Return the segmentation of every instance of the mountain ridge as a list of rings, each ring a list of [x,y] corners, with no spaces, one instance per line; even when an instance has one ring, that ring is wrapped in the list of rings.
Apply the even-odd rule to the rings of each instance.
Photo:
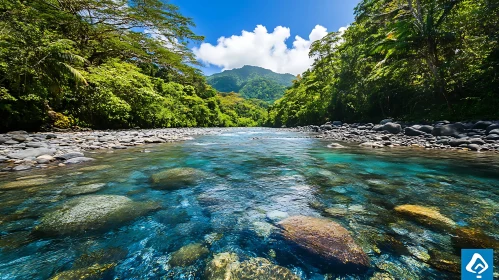
[[[272,102],[282,97],[287,87],[291,86],[295,76],[288,73],[286,74],[276,73],[271,70],[256,66],[246,65],[242,67],[229,70],[225,70],[219,73],[213,74],[207,77],[207,82],[218,91],[227,93],[228,92],[237,92],[246,98],[254,98],[263,100],[268,102]]]

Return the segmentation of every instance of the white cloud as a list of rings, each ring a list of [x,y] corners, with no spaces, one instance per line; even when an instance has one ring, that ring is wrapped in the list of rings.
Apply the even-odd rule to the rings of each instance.
[[[173,37],[168,37],[162,34],[159,30],[155,29],[146,29],[142,32],[150,36],[150,37],[155,39],[161,42],[164,47],[169,49],[172,50],[178,50],[179,48],[179,40]]]
[[[288,48],[285,42],[290,36],[290,28],[279,26],[275,28],[273,32],[269,33],[265,26],[259,25],[252,32],[242,31],[242,35],[234,35],[228,38],[220,37],[215,45],[208,43],[202,43],[199,48],[195,47],[193,50],[198,60],[207,64],[215,65],[221,67],[225,70],[241,67],[245,65],[259,66],[280,73],[290,73],[295,75],[302,73],[312,65],[313,61],[308,55],[311,44],[315,41],[321,39],[328,34],[327,29],[317,24],[311,32],[308,39],[304,39],[299,36],[295,36],[292,47]],[[347,28],[343,27],[339,31],[343,31]]]

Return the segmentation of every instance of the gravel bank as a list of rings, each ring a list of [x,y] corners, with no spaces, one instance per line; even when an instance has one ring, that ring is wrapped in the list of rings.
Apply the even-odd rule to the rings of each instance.
[[[0,134],[0,171],[20,171],[57,165],[62,166],[92,161],[94,160],[87,151],[111,149],[109,150],[122,149],[147,144],[172,142],[188,140],[197,135],[217,134],[227,130],[222,128],[174,128],[170,129],[157,129],[102,131],[66,132],[36,133],[29,133],[25,131],[14,131],[4,134]]]
[[[310,126],[293,128],[293,130],[315,132],[317,138],[329,139],[335,141],[339,141],[359,143],[363,146],[375,148],[403,146],[420,147],[428,149],[436,149],[465,150],[481,152],[490,151],[495,152],[499,152],[499,121],[489,121],[461,122],[451,123],[447,121],[442,121],[431,124],[412,124],[399,122],[395,122],[390,119],[385,119],[378,124],[368,123],[359,123],[349,124],[338,121],[330,122],[320,126]],[[331,144],[330,148],[339,148],[342,146],[337,144]]]

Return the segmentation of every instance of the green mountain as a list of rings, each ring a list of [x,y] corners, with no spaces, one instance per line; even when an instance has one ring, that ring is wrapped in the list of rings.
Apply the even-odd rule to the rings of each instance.
[[[254,98],[270,102],[272,102],[282,97],[287,87],[292,86],[292,81],[296,78],[291,74],[282,74],[276,73],[270,70],[259,67],[246,65],[238,69],[227,70],[207,77],[208,83],[220,92],[237,92],[246,98]]]

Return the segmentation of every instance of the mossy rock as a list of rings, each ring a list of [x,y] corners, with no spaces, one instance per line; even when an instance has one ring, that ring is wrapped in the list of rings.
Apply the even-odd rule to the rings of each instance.
[[[100,190],[105,187],[106,183],[96,183],[92,184],[88,184],[77,186],[71,186],[65,189],[61,192],[61,194],[70,196],[74,196],[84,194],[94,193]]]
[[[206,177],[207,175],[206,173],[200,170],[193,168],[173,168],[152,175],[151,177],[152,187],[159,189],[176,189],[190,186],[196,184],[200,180]]]
[[[256,279],[261,280],[298,280],[301,278],[294,274],[290,270],[284,267],[273,264],[268,260],[263,258],[252,258],[248,260],[243,262],[238,265],[232,265],[230,274],[231,278],[229,279],[240,280],[252,280]]]
[[[420,223],[434,228],[447,229],[451,229],[457,226],[455,222],[449,218],[441,214],[436,208],[432,208],[418,205],[411,205],[408,204],[395,207],[396,212],[409,217],[413,218]]]
[[[184,246],[177,251],[173,253],[169,262],[173,266],[178,266],[183,267],[188,266],[192,264],[197,260],[209,253],[209,249],[200,243],[195,243]]]
[[[0,190],[8,190],[19,189],[37,186],[45,185],[50,183],[54,181],[53,180],[41,177],[40,178],[36,178],[23,180],[18,180],[9,182],[4,184],[0,186]]]
[[[239,258],[235,253],[226,252],[222,253],[216,254],[206,267],[204,275],[206,280],[225,280],[230,279],[230,266],[234,263],[238,262]]]
[[[210,280],[299,280],[299,277],[286,268],[272,263],[268,260],[263,258],[252,258],[243,262],[239,262],[239,257],[235,254],[226,252],[215,255],[212,261],[209,262],[204,272],[205,279]]]
[[[102,279],[105,275],[107,273],[117,265],[112,263],[103,265],[98,264],[85,268],[70,270],[59,273],[50,279],[52,280],[97,280]]]
[[[89,231],[105,229],[134,219],[148,212],[159,208],[156,203],[135,202],[125,196],[113,195],[88,195],[73,199],[67,202],[59,209],[44,215],[40,220],[40,224],[35,228],[35,232],[48,235],[74,234]]]
[[[109,169],[113,167],[110,165],[95,165],[93,166],[89,166],[78,169],[80,171],[99,171]]]
[[[101,264],[116,263],[120,261],[126,257],[129,252],[125,249],[114,247],[110,248],[107,248],[95,251],[85,254],[81,255],[73,264],[73,269],[76,269],[89,267],[95,264]]]

